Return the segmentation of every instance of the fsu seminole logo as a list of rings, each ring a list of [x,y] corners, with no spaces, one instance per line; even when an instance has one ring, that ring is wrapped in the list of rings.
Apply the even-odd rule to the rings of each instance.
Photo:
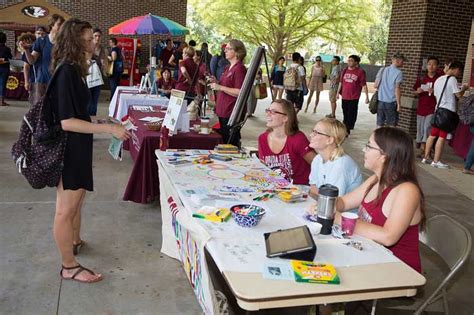
[[[21,10],[23,14],[29,17],[34,18],[41,18],[46,17],[49,13],[48,9],[44,7],[36,5],[31,5],[33,6],[27,6],[25,7]]]
[[[17,89],[19,85],[19,81],[16,77],[12,76],[9,76],[7,82],[6,88],[9,90],[13,90]]]

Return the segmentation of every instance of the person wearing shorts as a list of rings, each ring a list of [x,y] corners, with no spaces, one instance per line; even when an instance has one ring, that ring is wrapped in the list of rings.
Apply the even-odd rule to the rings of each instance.
[[[467,85],[463,85],[460,89],[456,78],[462,75],[464,66],[461,62],[455,61],[450,64],[446,74],[437,79],[434,85],[434,95],[438,101],[439,108],[444,108],[457,113],[457,103],[456,98],[461,98],[468,87]],[[446,169],[450,166],[440,161],[446,139],[451,135],[448,132],[440,129],[435,126],[432,126],[430,135],[427,140],[424,155],[424,157],[421,162],[428,165],[431,161],[431,166],[437,168],[441,168]],[[436,139],[435,151],[433,161],[429,160],[431,150]]]
[[[335,111],[336,113],[336,107],[337,95],[340,79],[342,68],[340,64],[340,57],[338,56],[334,56],[331,62],[331,63],[333,67],[330,74],[329,79],[330,81],[329,98],[331,105],[331,114],[327,115],[326,116],[326,117],[331,118],[336,118]]]
[[[293,63],[289,66],[292,68],[297,68],[298,74],[300,78],[301,83],[299,87],[295,90],[286,90],[286,99],[291,102],[294,106],[297,114],[302,108],[304,99],[303,92],[304,88],[307,88],[306,78],[306,74],[304,69],[298,62],[301,56],[298,52],[292,54],[292,59]]]
[[[418,98],[416,114],[417,114],[417,127],[416,142],[421,151],[421,157],[424,156],[425,144],[430,134],[431,124],[436,104],[436,99],[433,93],[434,92],[433,88],[436,80],[439,76],[436,71],[438,67],[439,62],[436,57],[428,57],[426,73],[422,76],[417,78],[417,80],[413,87],[413,92]]]

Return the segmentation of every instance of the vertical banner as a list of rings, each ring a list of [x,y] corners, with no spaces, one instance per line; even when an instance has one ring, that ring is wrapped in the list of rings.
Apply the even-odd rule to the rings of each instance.
[[[132,86],[138,81],[140,77],[139,72],[139,58],[141,47],[141,40],[134,38],[117,38],[118,43],[117,46],[121,48],[124,60],[124,68],[123,77],[121,81],[120,80],[120,85],[125,86]]]

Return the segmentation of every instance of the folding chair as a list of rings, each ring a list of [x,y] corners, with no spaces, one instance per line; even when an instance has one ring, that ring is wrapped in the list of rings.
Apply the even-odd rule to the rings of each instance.
[[[426,232],[420,233],[420,241],[440,256],[448,266],[450,271],[440,284],[435,290],[414,313],[417,315],[421,314],[428,305],[433,303],[443,297],[443,301],[445,314],[449,314],[447,291],[446,287],[449,282],[464,264],[467,260],[471,251],[472,244],[472,240],[470,232],[458,222],[446,215],[437,215],[427,220]]]

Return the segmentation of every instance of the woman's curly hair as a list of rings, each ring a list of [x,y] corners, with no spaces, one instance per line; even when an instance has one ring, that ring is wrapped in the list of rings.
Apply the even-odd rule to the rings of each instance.
[[[52,59],[50,70],[52,73],[60,63],[65,61],[73,63],[78,69],[83,77],[87,77],[89,68],[84,49],[84,42],[82,37],[84,30],[93,28],[89,22],[83,21],[75,18],[71,18],[64,23],[56,36],[54,46],[53,44]]]

